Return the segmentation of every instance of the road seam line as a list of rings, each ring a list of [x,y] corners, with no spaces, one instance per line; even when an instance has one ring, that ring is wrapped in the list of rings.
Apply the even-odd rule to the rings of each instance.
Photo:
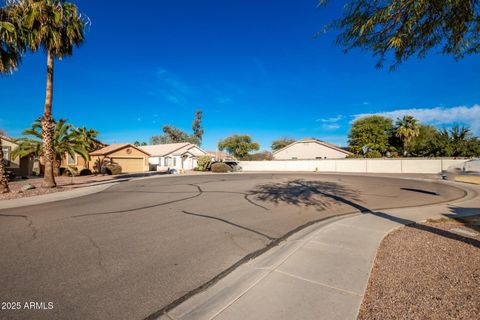
[[[352,295],[358,296],[359,297],[363,297],[363,295],[349,290],[343,289],[325,284],[317,281],[312,280],[286,272],[279,270],[274,270],[274,271],[287,276],[294,278],[311,283],[339,291]]]

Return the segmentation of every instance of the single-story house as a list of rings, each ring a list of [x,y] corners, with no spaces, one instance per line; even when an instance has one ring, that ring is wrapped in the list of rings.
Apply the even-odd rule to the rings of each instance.
[[[21,157],[12,158],[12,151],[16,149],[18,145],[14,140],[4,136],[0,136],[2,144],[2,148],[4,156],[4,160],[6,165],[6,169],[15,172],[16,176],[31,176],[34,170],[33,169],[34,161],[28,156],[20,158]]]
[[[91,159],[90,164],[90,168],[94,167],[96,161],[103,158],[108,159],[118,164],[122,167],[122,172],[145,172],[149,171],[149,165],[148,161],[150,154],[144,150],[130,144],[113,144],[90,153]],[[82,157],[77,155],[77,159]]]
[[[321,140],[313,138],[308,138],[294,142],[283,148],[274,152],[273,156],[275,160],[318,159],[339,159],[344,158],[353,154],[339,147]]]
[[[139,148],[150,154],[149,162],[150,164],[150,170],[155,171],[166,171],[170,169],[185,170],[193,170],[197,165],[197,161],[198,157],[207,155],[207,152],[196,145],[191,143],[187,142],[183,143],[164,144],[141,146]]]

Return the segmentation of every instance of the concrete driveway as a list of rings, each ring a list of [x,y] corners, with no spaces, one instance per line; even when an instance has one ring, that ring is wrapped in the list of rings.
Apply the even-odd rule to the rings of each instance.
[[[279,242],[282,238],[310,223],[336,215],[360,211],[423,205],[442,202],[463,197],[464,191],[441,183],[376,177],[310,174],[265,174],[264,173],[164,177],[126,182],[99,193],[79,198],[46,204],[0,211],[0,300],[4,302],[53,302],[53,310],[0,310],[0,318],[19,319],[142,319],[189,295],[193,291],[252,256]]]

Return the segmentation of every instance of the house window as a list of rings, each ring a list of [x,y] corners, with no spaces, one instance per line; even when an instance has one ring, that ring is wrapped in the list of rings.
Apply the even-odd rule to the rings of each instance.
[[[9,147],[2,147],[3,152],[4,162],[7,167],[10,166],[11,154],[11,148]]]
[[[69,154],[67,152],[67,164],[70,165],[76,165],[76,154],[75,157],[73,157]]]
[[[177,160],[175,156],[173,159],[173,165],[175,168],[176,164],[176,160]]]
[[[170,159],[171,158],[168,157],[164,158],[165,163],[164,161],[164,166],[170,166]]]

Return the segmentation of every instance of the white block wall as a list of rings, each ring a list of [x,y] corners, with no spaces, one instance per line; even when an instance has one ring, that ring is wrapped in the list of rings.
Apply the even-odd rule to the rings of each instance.
[[[327,160],[284,160],[262,161],[241,161],[240,165],[244,171],[281,171],[332,172],[371,173],[410,173],[437,174],[451,167],[461,167],[468,160],[462,159],[426,159],[421,158],[417,159],[349,159]]]

